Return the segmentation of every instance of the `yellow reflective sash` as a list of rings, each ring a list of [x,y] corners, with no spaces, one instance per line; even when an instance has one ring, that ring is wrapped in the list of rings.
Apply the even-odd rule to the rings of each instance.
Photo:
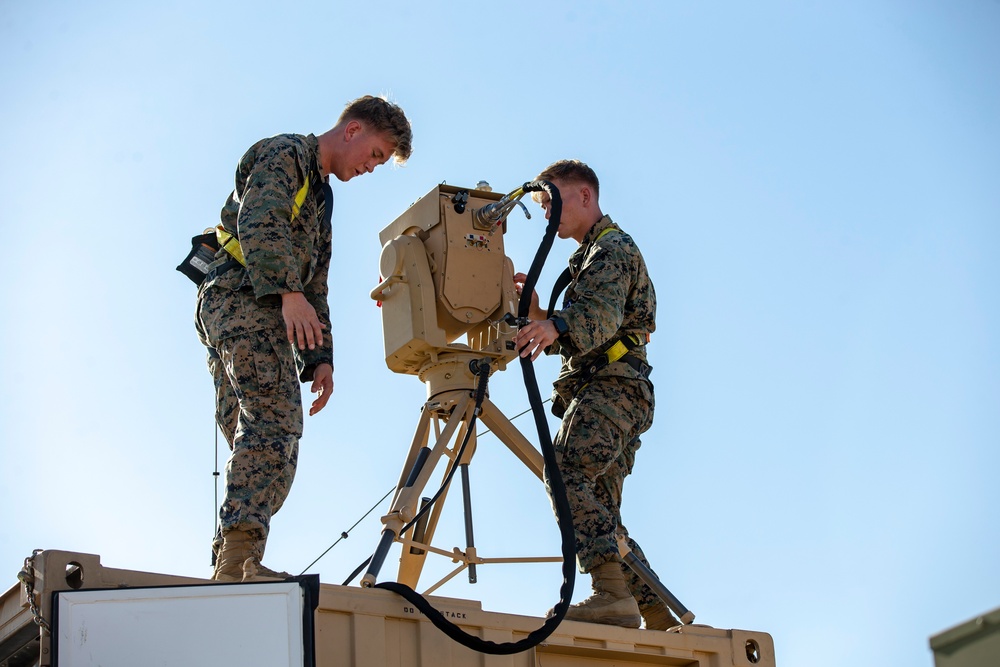
[[[237,238],[227,230],[220,224],[215,228],[216,238],[220,247],[225,250],[244,267],[247,265]]]
[[[299,214],[301,207],[305,201],[309,188],[309,178],[306,174],[305,183],[303,186],[297,193],[294,200],[291,220],[294,220],[297,215]]]
[[[608,227],[608,228],[604,230],[594,239],[593,243],[595,243],[607,234],[613,231],[618,231],[616,228],[612,227]]]
[[[238,240],[236,236],[224,228],[220,223],[215,229],[216,237],[220,247],[225,250],[237,261],[246,268],[246,261]],[[293,221],[298,216],[308,194],[309,188],[309,178],[307,174],[303,187],[297,192],[293,203],[291,220]]]

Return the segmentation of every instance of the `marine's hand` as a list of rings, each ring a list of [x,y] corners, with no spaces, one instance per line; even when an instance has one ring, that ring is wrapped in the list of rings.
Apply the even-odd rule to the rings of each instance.
[[[311,350],[323,343],[323,335],[322,330],[326,327],[319,320],[315,310],[302,292],[282,293],[282,313],[289,342],[303,351],[307,346]]]
[[[323,363],[318,365],[314,371],[310,392],[318,394],[317,398],[313,401],[308,414],[311,416],[316,414],[325,407],[332,393],[334,387],[333,374],[333,367],[329,364]]]
[[[540,320],[544,319],[544,315],[539,308],[539,301],[537,292],[533,290],[531,298],[529,313],[529,317]],[[513,279],[517,293],[521,296],[527,278],[526,274],[522,273],[516,273]]]
[[[530,355],[533,362],[550,345],[559,337],[554,323],[550,320],[533,320],[519,330],[514,339],[515,344],[521,357],[526,357]]]

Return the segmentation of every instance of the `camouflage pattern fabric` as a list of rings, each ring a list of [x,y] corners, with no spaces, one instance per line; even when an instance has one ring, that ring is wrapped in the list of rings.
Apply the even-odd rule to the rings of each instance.
[[[239,401],[233,388],[226,374],[225,369],[220,357],[215,353],[208,356],[207,364],[209,371],[213,378],[216,394],[216,423],[222,432],[230,450],[232,450],[239,411]]]
[[[302,415],[301,392],[290,348],[283,332],[260,331],[225,339],[219,344],[218,350],[230,387],[240,403],[231,456],[226,464],[224,497],[220,511],[220,523],[222,534],[231,529],[245,530],[261,542],[267,538],[271,516],[282,506],[292,485],[297,467],[298,441],[302,433]]]
[[[226,229],[237,236],[247,265],[245,270],[238,268],[207,279],[200,288],[199,295],[211,294],[212,304],[200,309],[199,316],[209,337],[218,340],[238,334],[284,326],[280,310],[282,292],[302,292],[314,309],[327,334],[331,332],[327,282],[331,252],[332,229],[322,218],[321,178],[318,167],[318,142],[313,135],[280,135],[258,142],[241,158],[236,174],[236,185],[221,212],[221,222]],[[333,353],[332,337],[324,334],[324,342],[314,350],[293,350],[302,381],[311,381],[313,369],[320,363],[332,363]],[[309,193],[294,216],[295,198],[308,177],[310,184]],[[220,249],[210,269],[218,267],[230,258],[225,250]]]
[[[629,536],[620,516],[624,480],[632,471],[641,441],[638,437],[652,426],[655,402],[652,383],[627,364],[616,361],[600,371],[583,388],[578,388],[579,374],[625,333],[636,333],[644,342],[646,333],[655,331],[655,292],[643,258],[631,237],[620,230],[606,215],[591,229],[569,261],[572,278],[561,309],[552,313],[565,319],[569,330],[546,351],[562,355],[562,366],[554,387],[553,413],[563,418],[554,440],[558,465],[566,486],[569,504],[573,513],[578,563],[585,574],[613,559],[621,564],[627,586],[643,611],[657,602],[657,597],[619,557],[616,534],[624,535],[632,551],[645,565],[650,566],[641,549]],[[632,353],[645,361],[645,345],[638,346]]]
[[[220,532],[236,529],[247,531],[258,542],[261,559],[272,515],[282,507],[294,479],[303,421],[300,382],[310,381],[318,363],[332,363],[333,352],[327,297],[332,231],[323,211],[322,184],[318,168],[318,144],[314,136],[280,135],[257,143],[241,158],[236,174],[236,186],[220,215],[225,228],[237,235],[247,264],[218,275],[211,273],[199,289],[195,322],[200,341],[212,350],[207,361],[216,388],[216,419],[233,452],[226,466],[225,496],[220,511]],[[288,342],[281,310],[281,293],[301,290],[326,326],[323,345],[302,352]],[[294,201],[308,177],[311,188],[299,207]],[[210,270],[228,261],[229,255],[220,250]]]
[[[640,435],[651,427],[654,409],[654,398],[651,383],[613,377],[588,384],[570,403],[554,440],[557,462],[566,487],[569,504],[572,510],[578,562],[581,570],[586,573],[610,560],[619,560],[616,534],[622,534],[637,557],[649,568],[649,563],[638,544],[631,538],[622,522],[620,512],[624,480],[632,471],[637,451],[641,445]],[[642,609],[656,603],[657,597],[626,564],[621,565],[628,587]],[[607,417],[608,407],[614,408],[615,417]]]
[[[632,333],[645,340],[645,334],[655,331],[656,297],[643,257],[633,239],[614,224],[609,216],[604,216],[587,234],[577,250],[568,259],[572,279],[566,290],[562,308],[552,313],[566,321],[568,332],[557,340],[546,352],[562,355],[562,367],[555,383],[554,406],[569,404],[581,372],[598,358],[622,335]],[[612,363],[597,373],[597,377],[617,376],[633,379],[642,379],[637,371],[626,363]],[[641,345],[630,353],[645,362],[646,358],[645,346]]]
[[[226,468],[226,487],[221,513],[224,517],[213,541],[212,550],[215,555],[219,553],[223,543],[222,528],[246,530],[260,547],[258,561],[263,558],[263,548],[269,529],[269,518],[279,510],[287,496],[296,472],[297,458],[297,440],[292,455],[286,457],[275,450],[259,461],[251,452],[245,450],[236,455],[234,444],[240,410],[240,402],[234,382],[227,374],[225,364],[220,356],[208,355],[208,368],[213,377],[216,391],[216,421],[227,442],[231,455]],[[246,503],[238,503],[238,498],[247,491],[240,487],[239,480],[253,479],[258,489]],[[256,512],[249,512],[247,517],[242,517],[238,504],[249,510],[256,508],[265,508]],[[284,458],[288,458],[278,475],[273,472]],[[268,466],[272,471],[253,469],[262,465]],[[234,484],[235,488],[230,491],[229,484]],[[286,359],[285,367],[290,369],[289,363]],[[276,346],[269,344],[272,352]]]

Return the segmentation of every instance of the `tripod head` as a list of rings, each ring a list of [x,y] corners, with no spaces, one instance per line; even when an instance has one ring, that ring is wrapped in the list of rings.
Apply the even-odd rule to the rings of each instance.
[[[421,375],[424,368],[438,363],[440,355],[450,352],[470,352],[490,360],[492,370],[503,370],[516,355],[513,342],[515,328],[504,322],[505,315],[517,312],[518,297],[513,280],[513,264],[504,251],[503,237],[506,215],[517,205],[519,198],[483,190],[467,189],[442,184],[436,186],[379,233],[383,246],[380,259],[381,280],[370,296],[381,303],[386,364],[395,373]],[[455,342],[465,334],[465,343]]]

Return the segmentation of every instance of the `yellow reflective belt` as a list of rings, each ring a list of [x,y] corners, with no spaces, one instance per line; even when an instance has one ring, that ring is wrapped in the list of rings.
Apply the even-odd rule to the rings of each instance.
[[[609,363],[612,363],[618,360],[624,356],[629,352],[629,348],[624,343],[622,339],[619,339],[605,353]],[[641,342],[640,338],[634,334],[628,334],[629,338],[637,345]]]
[[[613,363],[628,353],[628,349],[620,339],[605,353],[609,362],[609,363]]]
[[[229,254],[243,266],[246,267],[246,261],[237,237],[224,228],[220,223],[215,229],[216,233],[216,237],[221,248],[225,249]],[[307,174],[304,186],[298,190],[293,203],[291,221],[295,219],[299,213],[309,191],[309,178]]]

